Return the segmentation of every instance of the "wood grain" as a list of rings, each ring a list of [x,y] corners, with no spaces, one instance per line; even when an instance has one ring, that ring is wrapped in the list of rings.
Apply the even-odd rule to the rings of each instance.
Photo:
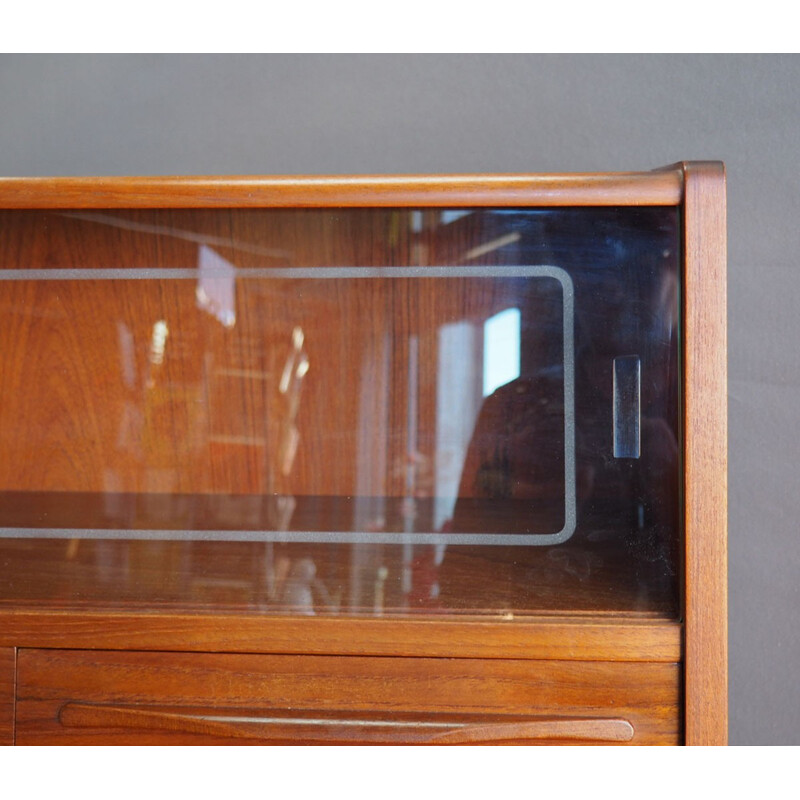
[[[632,744],[678,744],[680,720],[678,711],[680,671],[677,664],[498,661],[463,659],[349,658],[313,657],[22,650],[19,659],[17,742],[21,744],[68,743],[217,743],[233,737],[223,729],[189,730],[203,715],[225,724],[224,716],[267,718],[286,716],[285,726],[304,718],[329,718],[332,725],[360,718],[380,723],[417,722],[469,723],[474,734],[479,726],[579,718],[589,722],[610,718],[596,709],[614,709],[612,716],[633,726]],[[137,719],[125,719],[127,708],[152,712]],[[87,717],[87,705],[104,706],[95,713],[96,728]],[[170,715],[161,729],[154,725],[160,712]],[[261,736],[287,736],[279,724],[275,735],[265,729]],[[512,741],[523,730],[511,728],[506,731]],[[250,733],[254,735],[259,719],[252,719]],[[369,740],[355,726],[353,736]],[[65,703],[76,704],[61,716]]]
[[[22,647],[141,649],[195,651],[362,655],[392,655],[425,657],[492,658],[673,662],[681,659],[681,627],[679,623],[598,617],[460,620],[432,619],[376,619],[264,617],[260,615],[129,613],[0,611],[0,645],[14,643]]]
[[[678,205],[681,199],[682,177],[678,169],[664,171],[625,173],[522,175],[380,176],[192,177],[5,178],[0,181],[0,208],[143,208],[290,207],[515,206],[561,206]]]
[[[719,163],[686,164],[684,300],[685,352],[685,597],[686,644],[685,683],[686,744],[696,745],[727,744],[727,359],[726,340],[726,224],[724,167]]]
[[[0,746],[14,745],[14,729],[16,682],[16,649],[12,647],[0,647]]]

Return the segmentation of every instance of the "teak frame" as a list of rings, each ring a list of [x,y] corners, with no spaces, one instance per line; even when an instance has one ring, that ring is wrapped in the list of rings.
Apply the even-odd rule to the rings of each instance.
[[[7,608],[0,610],[0,744],[13,742],[16,647],[41,647],[183,650],[187,651],[432,656],[452,654],[455,647],[463,657],[669,661],[684,663],[684,742],[690,745],[727,743],[727,435],[725,174],[722,163],[686,162],[653,172],[613,174],[419,177],[157,178],[9,178],[0,180],[0,209],[94,208],[329,207],[409,206],[422,207],[531,206],[679,206],[683,213],[684,503],[685,570],[683,624],[606,618],[528,618],[505,622],[478,620],[358,620],[233,617]]]

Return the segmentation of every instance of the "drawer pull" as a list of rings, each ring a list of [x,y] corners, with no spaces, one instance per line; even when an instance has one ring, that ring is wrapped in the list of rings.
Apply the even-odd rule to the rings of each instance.
[[[303,738],[333,741],[369,741],[377,743],[423,743],[443,745],[476,744],[502,741],[575,740],[598,742],[627,742],[633,738],[634,728],[624,719],[586,718],[547,718],[514,722],[472,722],[346,718],[236,716],[69,702],[59,712],[59,722],[67,728],[124,728],[145,731],[168,731],[225,738],[302,740]]]

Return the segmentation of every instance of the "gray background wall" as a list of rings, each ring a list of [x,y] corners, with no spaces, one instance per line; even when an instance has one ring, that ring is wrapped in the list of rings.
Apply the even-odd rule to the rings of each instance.
[[[800,192],[800,57],[747,56],[0,56],[0,175],[411,173],[640,170],[688,159],[722,159],[727,163],[729,195],[730,457],[730,739],[733,744],[800,744],[800,631],[797,609],[800,598],[800,269]]]

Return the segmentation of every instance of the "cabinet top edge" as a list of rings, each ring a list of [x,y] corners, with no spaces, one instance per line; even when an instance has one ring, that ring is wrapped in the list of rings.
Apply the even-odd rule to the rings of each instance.
[[[649,172],[529,174],[393,175],[377,176],[278,176],[26,177],[0,177],[0,209],[101,208],[280,208],[371,207],[656,206],[677,206],[683,202],[685,164],[679,164]]]

